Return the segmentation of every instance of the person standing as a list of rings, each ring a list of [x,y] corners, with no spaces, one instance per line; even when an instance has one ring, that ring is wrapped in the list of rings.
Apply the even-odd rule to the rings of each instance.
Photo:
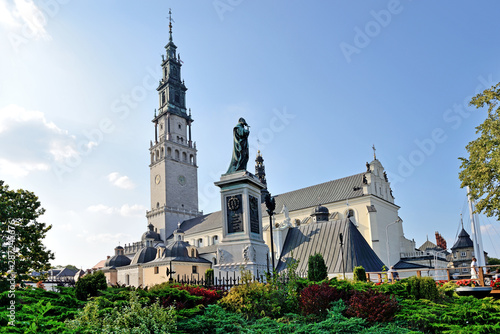
[[[474,256],[472,259],[471,266],[471,279],[478,279],[478,273],[477,260]]]

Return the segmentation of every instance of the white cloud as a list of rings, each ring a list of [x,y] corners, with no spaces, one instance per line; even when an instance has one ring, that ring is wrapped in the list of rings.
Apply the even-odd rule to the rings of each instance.
[[[0,0],[0,24],[2,24],[8,27],[9,28],[13,28],[20,27],[20,24],[13,15],[6,0]]]
[[[2,152],[2,159],[0,162],[0,171],[6,174],[14,176],[25,176],[34,171],[45,171],[50,170],[54,163],[64,163],[67,161],[78,161],[79,155],[76,142],[76,137],[57,126],[54,122],[47,120],[43,112],[36,110],[29,110],[17,105],[12,104],[0,109],[0,152]],[[82,141],[83,144],[92,145]]]
[[[47,17],[43,11],[31,0],[15,0],[12,2],[5,0],[0,0],[0,23],[10,30],[18,30],[24,38],[42,39],[49,40],[52,39],[44,27],[47,25]]]
[[[93,205],[88,207],[87,210],[90,212],[95,213],[112,214],[117,210],[113,208],[106,206],[102,204],[97,204],[99,205]]]
[[[16,177],[23,177],[34,171],[46,171],[50,169],[49,164],[39,163],[18,162],[14,162],[4,159],[0,159],[0,175],[10,175]]]
[[[135,204],[135,205],[130,206],[126,204],[127,205],[123,205],[120,209],[120,214],[125,217],[129,217],[138,216],[142,217],[145,216],[146,210],[147,210],[145,206]]]
[[[113,185],[123,189],[134,189],[136,185],[132,182],[128,176],[122,176],[117,172],[112,172],[114,173],[110,173],[107,177],[108,179]]]
[[[28,110],[20,106],[12,104],[0,109],[0,133],[4,132],[9,128],[15,123],[24,123],[32,121],[43,124],[42,125],[46,128],[58,134],[68,134],[68,132],[63,130],[58,127],[52,122],[47,121],[43,112],[34,110]]]
[[[138,204],[130,205],[127,204],[123,205],[119,208],[111,207],[101,204],[96,205],[88,206],[87,211],[94,213],[99,213],[109,215],[113,215],[117,214],[124,217],[144,217],[146,211],[146,207]]]

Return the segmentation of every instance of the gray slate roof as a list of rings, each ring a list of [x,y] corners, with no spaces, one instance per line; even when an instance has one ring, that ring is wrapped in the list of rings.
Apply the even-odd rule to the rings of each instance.
[[[300,189],[274,196],[276,200],[276,209],[280,211],[285,203],[289,211],[293,211],[328,203],[336,202],[353,198],[363,196],[363,192],[362,188],[363,184],[363,175],[366,173],[361,173],[331,181]],[[266,211],[262,210],[264,216],[268,215]]]
[[[181,227],[182,231],[188,231],[191,235],[191,233],[195,233],[207,231],[213,229],[221,228],[223,220],[221,211],[217,211],[212,213],[187,220],[182,222]],[[173,238],[173,234],[166,239],[169,240]]]
[[[363,196],[362,183],[364,173],[360,173],[354,175],[331,181],[289,192],[274,196],[276,200],[276,210],[281,210],[284,203],[290,211],[316,206],[319,204],[323,204],[335,202],[357,197]],[[212,213],[184,221],[181,225],[181,229],[190,234],[207,231],[212,229],[221,228],[223,219],[221,210]],[[268,217],[265,204],[262,204],[262,213],[263,217]],[[172,235],[167,238],[172,239]],[[307,223],[304,220],[302,224]]]
[[[398,263],[394,265],[394,269],[398,269],[402,270],[407,269],[426,269],[433,268],[428,266],[427,266],[409,262],[403,261],[399,261]]]
[[[301,225],[290,229],[286,238],[281,258],[279,260],[277,267],[278,272],[286,269],[286,262],[291,259],[293,250],[293,258],[299,261],[297,269],[299,273],[303,273],[307,272],[309,256],[319,252],[323,257],[329,273],[342,273],[342,255],[339,240],[339,234],[343,232],[344,250],[344,263],[346,272],[352,272],[356,266],[363,266],[367,272],[374,271],[381,271],[384,264],[375,253],[355,226],[348,218],[340,220]]]
[[[471,239],[469,234],[462,228],[462,229],[459,235],[458,234],[458,239],[453,246],[452,248],[451,246],[451,250],[462,248],[466,248],[473,247],[473,243]]]

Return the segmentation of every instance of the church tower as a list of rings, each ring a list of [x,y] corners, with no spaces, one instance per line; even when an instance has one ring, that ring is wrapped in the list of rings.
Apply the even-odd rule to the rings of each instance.
[[[191,137],[191,127],[193,120],[191,116],[191,111],[187,112],[185,96],[187,89],[181,77],[181,69],[182,63],[176,51],[177,48],[172,39],[172,21],[170,16],[169,31],[169,42],[165,47],[167,55],[162,55],[162,76],[157,89],[159,96],[159,108],[152,121],[154,125],[154,139],[150,144],[150,171],[151,209],[146,215],[148,221],[160,235],[163,240],[169,237],[176,228],[178,223],[195,217],[201,214],[198,210],[198,196],[196,146]]]

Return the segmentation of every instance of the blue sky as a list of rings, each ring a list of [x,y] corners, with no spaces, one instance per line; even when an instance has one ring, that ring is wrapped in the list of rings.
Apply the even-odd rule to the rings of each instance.
[[[458,157],[466,155],[465,145],[475,138],[475,129],[487,113],[468,107],[470,97],[500,81],[498,2],[432,1],[259,1],[237,0],[192,1],[138,1],[0,0],[0,178],[12,187],[35,191],[47,211],[42,220],[53,225],[44,243],[57,254],[54,264],[73,264],[86,269],[112,253],[115,245],[136,241],[146,229],[145,211],[149,206],[149,142],[155,135],[151,120],[158,105],[156,86],[160,76],[161,55],[168,40],[168,8],[173,8],[173,37],[184,64],[181,72],[188,88],[187,101],[194,119],[193,136],[197,143],[200,209],[207,213],[220,209],[219,191],[213,184],[227,168],[231,154],[231,130],[239,117],[244,117],[251,126],[251,155],[260,149],[265,160],[269,191],[276,194],[362,172],[373,156],[372,145],[377,147],[377,157],[387,170],[404,225],[405,236],[421,244],[438,230],[452,247],[458,231],[461,212],[468,227],[465,189],[460,189]],[[481,217],[484,247],[492,256],[500,257],[498,221]]]

